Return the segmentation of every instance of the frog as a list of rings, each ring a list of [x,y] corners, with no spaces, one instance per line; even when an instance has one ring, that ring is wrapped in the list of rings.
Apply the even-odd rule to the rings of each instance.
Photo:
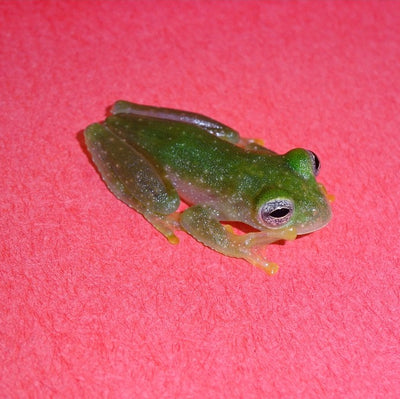
[[[85,142],[94,163],[110,191],[120,200],[138,212],[173,244],[179,243],[176,231],[184,231],[206,246],[229,257],[241,258],[272,275],[278,271],[278,265],[268,260],[264,252],[265,246],[278,241],[289,241],[322,228],[330,222],[332,197],[316,179],[320,170],[320,160],[313,151],[296,147],[281,155],[265,147],[261,140],[242,137],[237,131],[222,123],[198,113],[175,109],[138,104],[119,99],[111,107],[108,115],[103,122],[90,124],[84,131]]]

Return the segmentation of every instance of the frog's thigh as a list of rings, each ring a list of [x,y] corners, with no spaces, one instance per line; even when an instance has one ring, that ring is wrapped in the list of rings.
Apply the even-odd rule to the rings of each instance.
[[[167,179],[165,179],[151,162],[135,148],[124,141],[114,134],[104,126],[100,124],[92,124],[85,131],[85,138],[87,146],[98,169],[110,190],[121,200],[127,204],[145,215],[146,217],[156,213],[160,215],[167,215],[173,212],[178,208],[180,200],[176,191]]]

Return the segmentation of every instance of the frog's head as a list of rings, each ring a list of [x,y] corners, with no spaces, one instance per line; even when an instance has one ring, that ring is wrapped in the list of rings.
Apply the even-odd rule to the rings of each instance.
[[[265,229],[285,229],[294,227],[298,234],[306,234],[317,230],[325,226],[329,221],[331,217],[331,211],[329,203],[329,198],[324,187],[316,181],[316,177],[319,173],[320,165],[318,158],[313,152],[299,148],[296,148],[283,155],[280,156],[283,163],[279,173],[273,180],[271,186],[261,192],[257,200],[257,215],[258,221]]]

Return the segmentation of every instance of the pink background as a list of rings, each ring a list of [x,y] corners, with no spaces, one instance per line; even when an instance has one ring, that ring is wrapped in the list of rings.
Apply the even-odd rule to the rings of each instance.
[[[0,6],[0,175],[0,398],[243,398],[400,397],[400,253],[399,249],[400,91],[400,1],[333,2],[179,1],[53,1],[1,1]],[[263,138],[268,147],[281,153],[299,145],[316,151],[322,162],[321,180],[336,197],[333,220],[325,229],[284,245],[269,246],[269,259],[280,264],[280,273],[272,278],[241,260],[228,258],[210,250],[182,232],[180,246],[172,246],[141,217],[118,200],[106,189],[82,145],[82,130],[90,123],[104,119],[106,108],[118,99],[185,109],[206,114],[240,131],[243,136]]]

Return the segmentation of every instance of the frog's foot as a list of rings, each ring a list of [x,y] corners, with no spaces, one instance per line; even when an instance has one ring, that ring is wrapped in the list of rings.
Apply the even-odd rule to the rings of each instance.
[[[296,231],[293,227],[284,229],[263,231],[241,235],[235,234],[232,227],[229,224],[224,226],[231,238],[232,242],[235,242],[235,246],[237,249],[237,253],[235,256],[244,258],[250,263],[260,268],[270,274],[275,274],[280,267],[275,263],[267,261],[261,252],[267,245],[280,240],[294,240],[297,235]]]
[[[179,230],[179,223],[180,213],[176,212],[169,215],[163,216],[165,215],[144,214],[144,216],[158,231],[164,235],[171,244],[175,245],[179,243],[179,238],[175,234],[175,230]]]
[[[256,256],[253,252],[250,256],[244,257],[245,260],[264,271],[265,272],[270,275],[276,274],[277,273],[279,269],[279,265],[273,262],[270,262],[266,261],[266,259],[261,256]]]
[[[251,247],[244,245],[239,235],[235,235],[230,237],[234,243],[236,240],[238,243],[237,247],[233,249],[230,255],[236,257],[245,259],[248,262],[264,271],[269,275],[276,274],[279,269],[278,264],[268,261],[262,253],[261,250],[262,248],[259,246],[255,247]]]

